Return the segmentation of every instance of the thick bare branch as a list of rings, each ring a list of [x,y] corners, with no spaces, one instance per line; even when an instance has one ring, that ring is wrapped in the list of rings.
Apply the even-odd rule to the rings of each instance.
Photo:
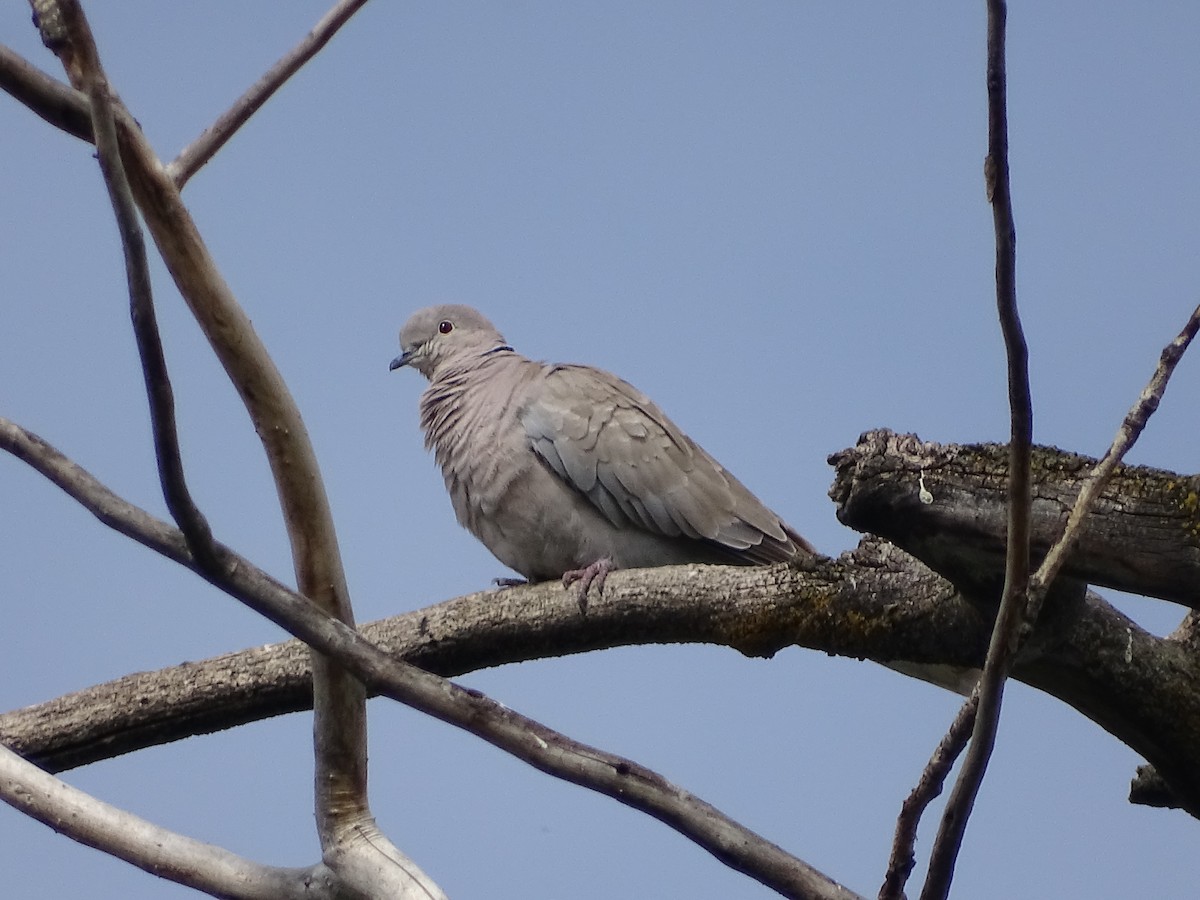
[[[85,141],[93,142],[92,124],[86,95],[44,73],[8,47],[0,45],[0,88],[9,94],[47,122]]]
[[[838,472],[831,494],[838,506],[838,518],[852,528],[886,537],[970,593],[990,596],[999,592],[1006,528],[1007,453],[1004,445],[944,445],[922,442],[918,437],[881,430],[864,433],[856,447],[830,457]],[[1086,517],[1073,551],[1065,557],[1059,574],[1066,578],[1192,606],[1200,604],[1194,585],[1200,580],[1200,477],[1140,466],[1119,466]],[[1048,447],[1036,447],[1033,456],[1032,556],[1041,560],[1054,544],[1087,476],[1098,460]],[[922,483],[931,502],[920,502]]]
[[[1175,367],[1200,327],[1200,307],[1196,307],[1180,334],[1163,350],[1151,380],[1123,421],[1110,448],[1083,481],[1062,531],[1029,581],[1022,621],[1016,634],[1010,636],[1013,657],[1035,626],[1045,600],[1054,590],[1055,579],[1082,536],[1085,521],[1095,506],[1104,488],[1158,406]],[[881,897],[902,897],[904,883],[912,867],[917,822],[924,807],[940,789],[940,784],[958,751],[951,749],[959,743],[954,739],[956,728],[979,712],[971,704],[984,693],[985,678],[980,680],[980,687],[965,706],[927,768],[921,783],[906,803],[898,819],[896,836]],[[953,855],[941,862],[937,875],[947,892],[957,850],[951,843],[946,852]],[[1012,568],[1007,571],[1000,616],[1010,596]],[[1014,457],[1010,456],[1010,472],[1028,471]],[[948,840],[962,842],[960,830]],[[936,791],[922,790],[922,786],[937,784]],[[978,780],[982,779],[985,760],[978,768]],[[1010,502],[1009,534],[1013,527]],[[1011,542],[1008,549],[1008,560],[1013,559]]]
[[[603,793],[663,821],[731,866],[789,896],[846,899],[854,895],[801,861],[650,770],[628,760],[572,740],[481,695],[394,659],[358,632],[324,612],[225,547],[215,547],[221,565],[214,571],[203,571],[192,561],[180,532],[112,494],[94,478],[38,438],[0,418],[0,446],[29,463],[118,530],[190,568],[317,649],[314,662],[324,655],[344,666],[368,688],[470,732],[547,773]],[[742,621],[726,622],[746,646],[763,647],[768,638]],[[760,569],[764,577],[783,577],[787,569]],[[498,611],[489,603],[488,617],[495,621]],[[428,621],[422,622],[421,631],[428,635]]]
[[[322,880],[309,869],[283,869],[259,864],[217,847],[174,833],[88,795],[34,766],[0,745],[0,797],[15,808],[79,842],[108,853],[152,874],[217,896],[253,900],[330,897],[330,893],[322,889]],[[307,882],[312,882],[314,892],[303,892]]]
[[[132,117],[120,116],[123,158],[140,210],[181,293],[246,406],[268,457],[290,538],[297,581],[302,593],[344,622],[354,623],[334,526],[315,454],[296,404],[270,356],[220,274],[169,176],[138,129],[126,127]],[[367,800],[365,695],[361,684],[334,665],[314,660],[314,742],[318,773],[315,779],[318,832],[324,847],[373,825]],[[88,66],[97,64],[84,17],[76,0],[60,0],[57,10],[65,29],[49,34],[45,10],[56,6],[48,0],[38,8],[45,42],[56,52],[74,86],[80,87]]]
[[[1111,447],[1082,481],[1063,530],[1054,541],[1029,586],[1021,629],[1014,639],[1014,656],[1021,641],[1031,632],[1057,576],[1085,534],[1085,526],[1101,496],[1103,490],[1161,400],[1172,372],[1200,327],[1200,307],[1196,308],[1180,333],[1164,350],[1151,380],[1123,422]],[[959,715],[900,814],[881,898],[902,897],[905,880],[911,871],[916,830],[921,811],[940,790],[941,780],[961,748],[953,739],[956,728],[978,712],[971,706],[979,697],[978,689]],[[1177,803],[1163,781],[1154,782],[1140,771],[1131,796],[1145,796],[1158,806]],[[1141,553],[1149,543],[1121,540],[1119,554],[1092,556],[1110,567],[1115,561],[1118,568],[1131,549]],[[1179,547],[1176,555],[1195,563],[1195,528],[1186,531],[1190,546]],[[925,466],[919,467],[917,477],[918,497],[927,501],[933,496],[924,483]],[[939,863],[947,890],[953,859]],[[1170,581],[1173,590],[1186,589],[1195,579]],[[1166,489],[1178,490],[1179,478],[1168,474]],[[928,534],[929,530],[917,522],[910,522],[914,532]],[[1090,574],[1086,562],[1072,567],[1076,573]],[[1186,502],[1183,507],[1195,518],[1195,504]],[[977,584],[980,578],[978,570],[971,574],[969,583]],[[1174,508],[1169,515],[1160,510],[1158,518],[1174,518]],[[1187,601],[1196,603],[1195,593],[1188,591]],[[1055,486],[1059,491],[1067,487],[1059,479]],[[1055,527],[1052,519],[1041,530]],[[972,556],[976,548],[962,547]],[[1030,534],[1039,530],[1031,523]],[[1061,495],[1057,501],[1064,504],[1066,497]],[[1155,789],[1145,789],[1147,784],[1155,784]],[[1009,467],[1016,464],[1010,455]],[[1005,598],[1010,583],[1006,579]]]
[[[582,620],[561,588],[547,585],[467,596],[369,627],[370,638],[390,653],[442,674],[455,674],[504,663],[628,644],[699,641],[729,646],[748,654],[767,655],[792,644],[857,658],[943,665],[965,670],[982,665],[991,621],[988,605],[975,591],[963,598],[953,586],[889,543],[869,539],[854,554],[807,569],[670,568],[615,574],[608,599]],[[1151,636],[1095,595],[1069,596],[1049,607],[1018,659],[1014,676],[1070,704],[1155,764],[1190,813],[1200,812],[1200,776],[1193,763],[1200,755],[1200,658],[1188,641]],[[56,701],[0,716],[0,737],[23,754],[54,770],[308,706],[311,700],[302,648],[281,644],[157,673],[135,675]],[[88,474],[24,430],[0,418],[0,446],[30,463],[109,525],[176,561],[192,565],[177,530],[112,495]],[[903,439],[888,440],[869,434],[856,452],[884,452],[895,445],[924,447],[926,454],[893,456],[877,466],[847,462],[854,452],[839,454],[838,486],[853,480],[857,492],[881,496],[880,483],[914,495],[921,464],[933,458],[969,460],[970,448],[948,450]],[[274,606],[250,593],[244,599],[278,622],[293,595],[242,559],[238,570],[274,597]],[[991,533],[963,534],[959,539],[982,546],[1002,543],[1002,518]],[[979,478],[996,478],[994,457],[985,453],[977,461]],[[1000,570],[1003,559],[979,553],[978,568]],[[1071,471],[1087,467],[1069,454],[1061,454]],[[855,476],[876,472],[873,486]],[[1061,522],[1061,510],[1050,509],[1044,515]]]
[[[179,189],[210,159],[215,155],[236,132],[284,83],[325,46],[337,31],[365,4],[366,0],[342,0],[329,10],[300,43],[279,60],[224,113],[167,166],[167,173]]]
[[[953,588],[891,545],[868,542],[851,557],[807,571],[662,569],[615,577],[613,602],[582,621],[550,586],[473,595],[382,623],[370,634],[383,647],[435,672],[454,674],[509,662],[642,642],[705,641],[764,656],[792,643],[846,656],[970,668],[981,665],[989,620],[985,604],[959,596]],[[1200,810],[1200,784],[1188,761],[1200,757],[1200,674],[1189,642],[1151,637],[1095,596],[1051,610],[1018,663],[1016,676],[1073,705],[1152,761],[1176,771],[1171,781]],[[55,703],[0,717],[0,735],[41,764],[56,769],[308,706],[307,671],[295,646],[255,650],[165,673],[132,676],[65,703]],[[997,466],[988,448],[945,448],[873,433],[856,450],[839,454],[838,494],[844,491],[860,522],[871,507],[885,526],[892,515],[883,485],[900,497],[915,495],[918,474],[926,464],[958,465],[960,488],[974,459],[977,479],[995,481]],[[112,495],[82,470],[29,433],[0,418],[0,445],[52,479],[108,525],[174,560],[191,565],[178,531]],[[960,534],[961,541],[986,548],[1001,541],[1004,524],[981,517],[981,532]],[[1066,473],[1087,469],[1089,461],[1059,452]],[[977,571],[1000,568],[1000,559],[984,551],[976,554]],[[203,684],[206,700],[189,697],[188,681]],[[1054,470],[1049,450],[1041,450],[1039,471]],[[1061,521],[1061,511],[1051,505],[1036,517]],[[1142,484],[1147,478],[1132,468],[1117,475]],[[1165,482],[1187,480],[1150,470]],[[937,502],[922,510],[950,501],[940,487]],[[1128,514],[1139,521],[1145,513],[1135,505]],[[872,496],[876,502],[857,503],[859,495]],[[912,531],[929,531],[918,518]],[[106,710],[92,720],[86,709]]]
[[[831,494],[838,503],[838,518],[852,527],[887,537],[953,581],[970,601],[987,611],[993,609],[1002,577],[1005,522],[1003,506],[1008,462],[1003,446],[942,446],[883,431],[864,433],[858,446],[831,457],[838,471]],[[1200,479],[1149,468],[1119,466],[1095,508],[1085,519],[1081,536],[1057,580],[1109,585],[1137,593],[1160,597],[1173,576],[1176,594],[1200,578]],[[1131,722],[1161,715],[1160,724],[1176,735],[1167,741],[1181,747],[1200,735],[1200,717],[1183,694],[1175,697],[1180,707],[1159,706],[1162,689],[1180,685],[1178,663],[1190,669],[1198,655],[1186,629],[1159,643],[1167,654],[1140,673],[1133,668],[1114,678],[1123,644],[1119,629],[1104,637],[1086,627],[1075,633],[1076,647],[1057,643],[1051,655],[1042,655],[1039,664],[1052,664],[1050,656],[1067,653],[1083,667],[1095,665],[1085,691],[1048,689],[1113,732],[1114,717]],[[1044,553],[1059,534],[1084,476],[1096,466],[1096,460],[1044,447],[1034,452],[1033,536],[1039,553]],[[1155,739],[1135,725],[1122,739],[1151,761],[1178,793],[1192,798],[1180,803],[1197,815],[1200,781],[1186,755],[1162,754],[1164,731]],[[1042,616],[1055,620],[1076,605],[1068,590],[1064,602],[1054,598]],[[1034,640],[1061,627],[1039,620]],[[932,502],[921,503],[918,492],[923,483]],[[1195,604],[1194,593],[1171,598]],[[1112,663],[1116,669],[1091,681]],[[1016,677],[1026,679],[1019,663]],[[1029,658],[1027,646],[1018,660]]]

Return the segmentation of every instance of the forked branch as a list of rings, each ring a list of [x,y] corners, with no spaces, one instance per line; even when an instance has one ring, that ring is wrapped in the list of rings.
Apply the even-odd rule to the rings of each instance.
[[[277,62],[257,81],[224,113],[167,166],[167,173],[180,190],[190,179],[283,84],[324,47],[337,31],[365,4],[367,0],[340,0],[295,47]]]
[[[179,531],[120,498],[48,444],[10,422],[0,419],[0,446],[23,459],[112,527],[189,568],[347,669],[368,688],[478,736],[544,772],[604,794],[656,818],[693,840],[725,863],[787,896],[844,900],[857,896],[805,863],[658,774],[631,761],[571,739],[480,694],[391,657],[357,631],[329,615],[228,548],[216,545],[220,565],[212,572],[201,571],[192,558]]]
[[[215,265],[174,185],[139,129],[127,127],[133,117],[118,114],[124,162],[137,203],[176,284],[244,402],[264,447],[276,485],[291,543],[297,582],[303,594],[349,624],[353,619],[335,531],[317,461],[298,408],[275,365]],[[366,743],[365,698],[362,687],[335,667],[314,660],[316,776],[318,829],[323,846],[371,821],[366,792]],[[84,88],[89,80],[104,77],[78,0],[44,0],[36,5],[46,44],[56,52],[74,86]],[[125,112],[116,100],[112,107]]]

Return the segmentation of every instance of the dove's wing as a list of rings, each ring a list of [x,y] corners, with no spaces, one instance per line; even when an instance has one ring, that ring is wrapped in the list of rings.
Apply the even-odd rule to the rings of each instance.
[[[617,527],[635,527],[664,537],[697,539],[730,551],[732,562],[767,563],[788,560],[800,549],[811,551],[811,547],[715,460],[672,423],[650,399],[623,380],[601,370],[585,366],[563,365],[548,367],[540,384],[532,388],[519,416],[532,448],[558,476],[584,495]]]

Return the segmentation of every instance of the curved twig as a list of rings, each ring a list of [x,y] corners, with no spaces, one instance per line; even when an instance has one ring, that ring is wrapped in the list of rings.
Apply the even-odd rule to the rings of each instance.
[[[157,324],[144,240],[138,221],[135,203],[121,159],[109,85],[89,35],[83,34],[73,41],[85,58],[81,66],[81,78],[89,100],[99,163],[112,204],[123,251],[130,301],[130,312],[149,404],[159,478],[167,506],[186,539],[190,552],[203,569],[216,566],[211,529],[206,519],[193,501],[186,483],[175,420],[175,404]]]
[[[167,173],[179,190],[207,162],[212,158],[237,131],[286,81],[327,44],[336,32],[365,4],[367,0],[340,0],[291,51],[279,60],[244,93],[238,100],[167,166]]]
[[[1006,94],[1006,0],[987,0],[987,83],[989,134],[985,173],[988,198],[992,205],[995,236],[995,273],[998,314],[1007,354],[1010,415],[1008,539],[1004,586],[985,666],[978,685],[978,701],[971,737],[958,778],[946,802],[921,895],[922,900],[942,900],[947,896],[966,826],[994,747],[1005,683],[1017,651],[1017,638],[1027,603],[1030,569],[1030,544],[1032,409],[1028,370],[1028,352],[1016,304],[1016,239],[1009,176]]]
[[[941,794],[946,779],[970,737],[978,703],[978,694],[974,693],[962,707],[925,768],[919,781],[903,804],[899,815],[884,881],[878,896],[880,900],[903,900],[905,885],[915,865],[914,850],[919,822],[926,808]]]
[[[1150,417],[1157,409],[1177,364],[1200,329],[1200,306],[1196,306],[1179,334],[1161,352],[1159,362],[1149,382],[1123,420],[1111,445],[1081,487],[1063,530],[1063,534],[1049,551],[1031,579],[1029,605],[1025,615],[1026,622],[1024,630],[1028,632],[1036,621],[1049,586],[1053,582],[1075,546],[1082,532],[1085,519],[1119,464],[1140,436]]]

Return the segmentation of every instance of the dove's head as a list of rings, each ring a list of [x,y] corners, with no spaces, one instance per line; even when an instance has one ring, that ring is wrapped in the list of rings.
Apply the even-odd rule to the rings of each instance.
[[[428,378],[432,378],[437,369],[444,364],[482,355],[501,348],[511,350],[506,344],[503,337],[485,317],[473,308],[462,305],[441,305],[422,309],[413,314],[401,329],[399,337],[402,353],[391,362],[389,368],[393,370],[405,366],[411,366]]]

